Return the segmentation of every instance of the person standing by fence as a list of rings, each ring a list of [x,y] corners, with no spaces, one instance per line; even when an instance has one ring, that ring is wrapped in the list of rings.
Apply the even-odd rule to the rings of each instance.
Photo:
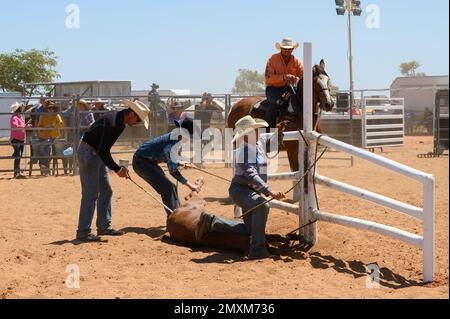
[[[24,145],[26,138],[25,127],[31,127],[31,124],[25,123],[25,119],[21,112],[23,111],[23,104],[16,103],[11,106],[11,113],[13,113],[10,120],[10,126],[11,130],[10,139],[11,144],[14,150],[13,154],[14,160],[14,179],[22,179],[26,177],[21,174],[20,164],[21,158],[23,154],[24,149]]]
[[[79,140],[85,131],[86,132],[89,128],[95,121],[94,114],[93,114],[89,105],[86,100],[81,99],[79,102],[78,106],[79,114],[79,119],[78,124],[80,127],[80,136],[77,136]]]
[[[60,129],[63,125],[63,121],[60,115],[55,113],[57,110],[57,105],[53,102],[47,102],[46,112],[39,117],[38,128],[42,129],[38,133],[40,141],[39,151],[41,174],[47,177],[50,173],[50,163],[51,149],[53,144],[55,140],[61,137],[61,131]]]
[[[204,92],[202,96],[200,104],[195,106],[194,119],[201,122],[201,132],[203,136],[204,131],[210,127],[212,118],[214,112],[224,112],[224,109],[216,102],[214,100],[213,96],[209,93]]]

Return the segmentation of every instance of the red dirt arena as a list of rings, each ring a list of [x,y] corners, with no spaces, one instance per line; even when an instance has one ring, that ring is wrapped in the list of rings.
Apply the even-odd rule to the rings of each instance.
[[[390,238],[375,234],[320,222],[318,244],[310,248],[286,238],[287,234],[299,226],[298,217],[276,209],[271,210],[267,227],[268,239],[274,252],[280,255],[280,260],[244,261],[239,253],[210,249],[185,247],[172,241],[165,232],[166,216],[161,207],[130,182],[110,174],[113,191],[113,226],[126,232],[125,236],[109,239],[109,243],[76,245],[73,241],[77,225],[80,201],[80,183],[78,177],[34,177],[24,180],[12,180],[8,174],[0,175],[0,218],[2,226],[0,233],[0,298],[339,298],[448,298],[449,294],[449,162],[448,157],[418,159],[417,155],[432,150],[432,137],[407,137],[404,147],[384,149],[383,156],[436,176],[436,222],[435,283],[428,285],[422,285],[422,255],[419,249]],[[326,159],[319,161],[318,170],[323,175],[391,197],[421,208],[422,188],[419,184],[358,159],[352,168],[349,161]],[[319,202],[321,210],[370,220],[400,228],[413,233],[421,233],[421,224],[412,218],[319,186]],[[200,196],[207,202],[207,210],[229,218],[233,218],[233,207],[228,199],[227,183],[204,174],[206,183]],[[381,271],[379,288],[367,288],[367,265],[376,264]],[[68,265],[76,265],[80,272],[80,285],[78,289],[68,288],[67,279],[70,275]],[[206,170],[230,179],[232,172],[221,165],[207,165]],[[281,153],[280,171],[289,171],[285,153]],[[282,181],[272,182],[276,189],[288,189],[292,184]],[[185,176],[194,180],[200,174],[196,171],[184,171]],[[1,169],[11,168],[12,161],[1,161]],[[136,176],[135,180],[149,191],[154,191]],[[2,156],[9,156],[9,151],[5,147]],[[187,189],[181,188],[181,195],[187,195]],[[132,154],[121,157],[131,159]]]

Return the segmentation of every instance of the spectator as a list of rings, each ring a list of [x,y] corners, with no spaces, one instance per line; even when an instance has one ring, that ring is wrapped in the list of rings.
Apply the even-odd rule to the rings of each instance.
[[[68,143],[75,145],[78,141],[76,137],[76,130],[75,115],[76,117],[75,107],[73,101],[67,101],[70,106],[70,107],[63,111],[61,116],[64,122],[64,127],[66,128],[65,133],[66,131],[65,137]]]
[[[202,135],[205,130],[210,127],[211,120],[214,112],[215,111],[223,112],[224,111],[222,107],[214,101],[212,95],[209,93],[204,93],[202,96],[201,103],[195,106],[194,120],[201,121],[201,129]]]
[[[94,102],[94,106],[92,109],[92,111],[96,112],[94,114],[94,120],[96,121],[106,113],[106,112],[111,111],[111,108],[106,105],[107,103],[108,102],[103,100],[99,98]]]
[[[161,102],[161,100],[158,91],[159,87],[160,86],[155,83],[153,83],[151,87],[151,90],[148,95],[148,102],[150,103],[150,107],[154,110],[160,106]]]
[[[83,99],[79,101],[78,109],[79,111],[79,122],[78,124],[80,128],[81,136],[95,121],[94,116],[87,102]]]
[[[432,135],[433,133],[433,112],[429,109],[431,108],[426,107],[424,113],[424,124],[428,134]]]
[[[352,115],[358,115],[356,116],[362,115],[361,109],[359,107],[355,106],[353,106],[352,111]]]
[[[169,110],[168,121],[170,125],[176,121],[181,121],[181,122],[185,119],[187,115],[185,111],[184,113],[184,107],[180,102],[176,101],[168,108]]]
[[[16,103],[11,106],[11,113],[13,113],[10,120],[10,126],[11,130],[10,139],[11,144],[14,150],[13,154],[14,160],[14,179],[22,179],[26,177],[22,175],[21,176],[20,163],[24,148],[24,144],[26,139],[25,127],[31,127],[31,120],[27,123],[25,123],[25,119],[22,114],[23,110],[23,104]]]
[[[61,137],[61,133],[60,129],[63,125],[63,121],[60,115],[55,113],[57,110],[56,104],[53,102],[48,102],[47,105],[46,112],[39,117],[39,121],[37,126],[41,129],[38,134],[40,142],[39,152],[40,160],[41,175],[48,176],[50,173],[49,165],[50,163],[51,147],[55,140]]]
[[[405,115],[406,135],[413,135],[414,133],[415,115],[414,111],[410,111],[412,110],[408,111],[407,111]]]
[[[44,98],[46,97],[41,96],[40,98],[40,102],[35,108],[35,109],[31,112],[35,114],[31,115],[32,120],[32,124],[35,128],[38,124],[40,115],[39,113],[41,113],[45,112],[46,104],[47,106],[47,100]]]

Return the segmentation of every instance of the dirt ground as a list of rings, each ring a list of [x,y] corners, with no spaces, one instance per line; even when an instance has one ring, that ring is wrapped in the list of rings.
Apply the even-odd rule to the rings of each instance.
[[[208,249],[183,247],[164,237],[166,217],[161,207],[132,184],[111,174],[113,190],[113,226],[126,232],[123,237],[110,238],[108,243],[78,245],[73,241],[77,225],[80,201],[80,185],[78,177],[33,177],[26,180],[10,180],[11,174],[0,174],[0,298],[449,298],[449,157],[418,159],[417,154],[432,151],[432,137],[407,137],[405,147],[384,149],[383,156],[435,175],[436,179],[436,268],[435,283],[422,286],[422,254],[420,250],[407,244],[384,236],[325,223],[319,223],[319,243],[313,247],[306,247],[298,242],[289,242],[285,235],[299,226],[298,217],[276,209],[271,210],[267,228],[270,235],[272,249],[282,255],[276,260],[244,261],[239,253]],[[348,160],[323,159],[318,166],[320,174],[421,207],[422,190],[421,185],[380,167],[356,159],[353,168]],[[321,210],[372,220],[421,234],[421,223],[413,218],[319,186],[319,202]],[[209,211],[231,218],[233,209],[227,195],[227,183],[204,174],[206,182],[202,195]],[[381,270],[380,287],[371,289],[366,286],[367,275],[366,266],[376,264]],[[79,289],[67,288],[65,282],[69,275],[67,265],[78,265],[81,277]],[[231,170],[219,167],[208,167],[212,173],[231,178]],[[272,183],[275,189],[286,190],[291,184],[283,181]],[[280,172],[288,170],[285,154],[281,154]],[[185,176],[194,180],[200,174],[195,171],[186,171]],[[11,161],[0,161],[0,170],[12,166]],[[1,148],[0,156],[9,155],[10,149]],[[148,190],[154,193],[141,179],[136,180]],[[127,155],[119,155],[115,159],[131,157]],[[183,196],[188,190],[180,188]]]

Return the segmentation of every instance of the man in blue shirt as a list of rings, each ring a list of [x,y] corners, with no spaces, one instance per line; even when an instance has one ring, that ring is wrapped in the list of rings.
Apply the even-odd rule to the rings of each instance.
[[[179,137],[173,140],[173,134],[169,133],[150,140],[141,145],[134,155],[133,162],[133,168],[136,173],[153,187],[161,196],[164,204],[173,211],[180,206],[180,202],[176,186],[168,179],[159,165],[159,163],[166,163],[170,173],[177,181],[186,186],[192,191],[198,191],[198,186],[189,182],[186,178],[183,177],[177,167],[184,167],[188,164],[173,158],[174,151],[173,147],[177,147],[182,146],[178,143],[183,143],[189,141],[186,137]],[[193,135],[194,127],[191,119],[187,118],[182,121],[175,121],[175,125],[179,128],[186,129],[191,137]],[[170,211],[166,210],[167,215],[170,215]]]

